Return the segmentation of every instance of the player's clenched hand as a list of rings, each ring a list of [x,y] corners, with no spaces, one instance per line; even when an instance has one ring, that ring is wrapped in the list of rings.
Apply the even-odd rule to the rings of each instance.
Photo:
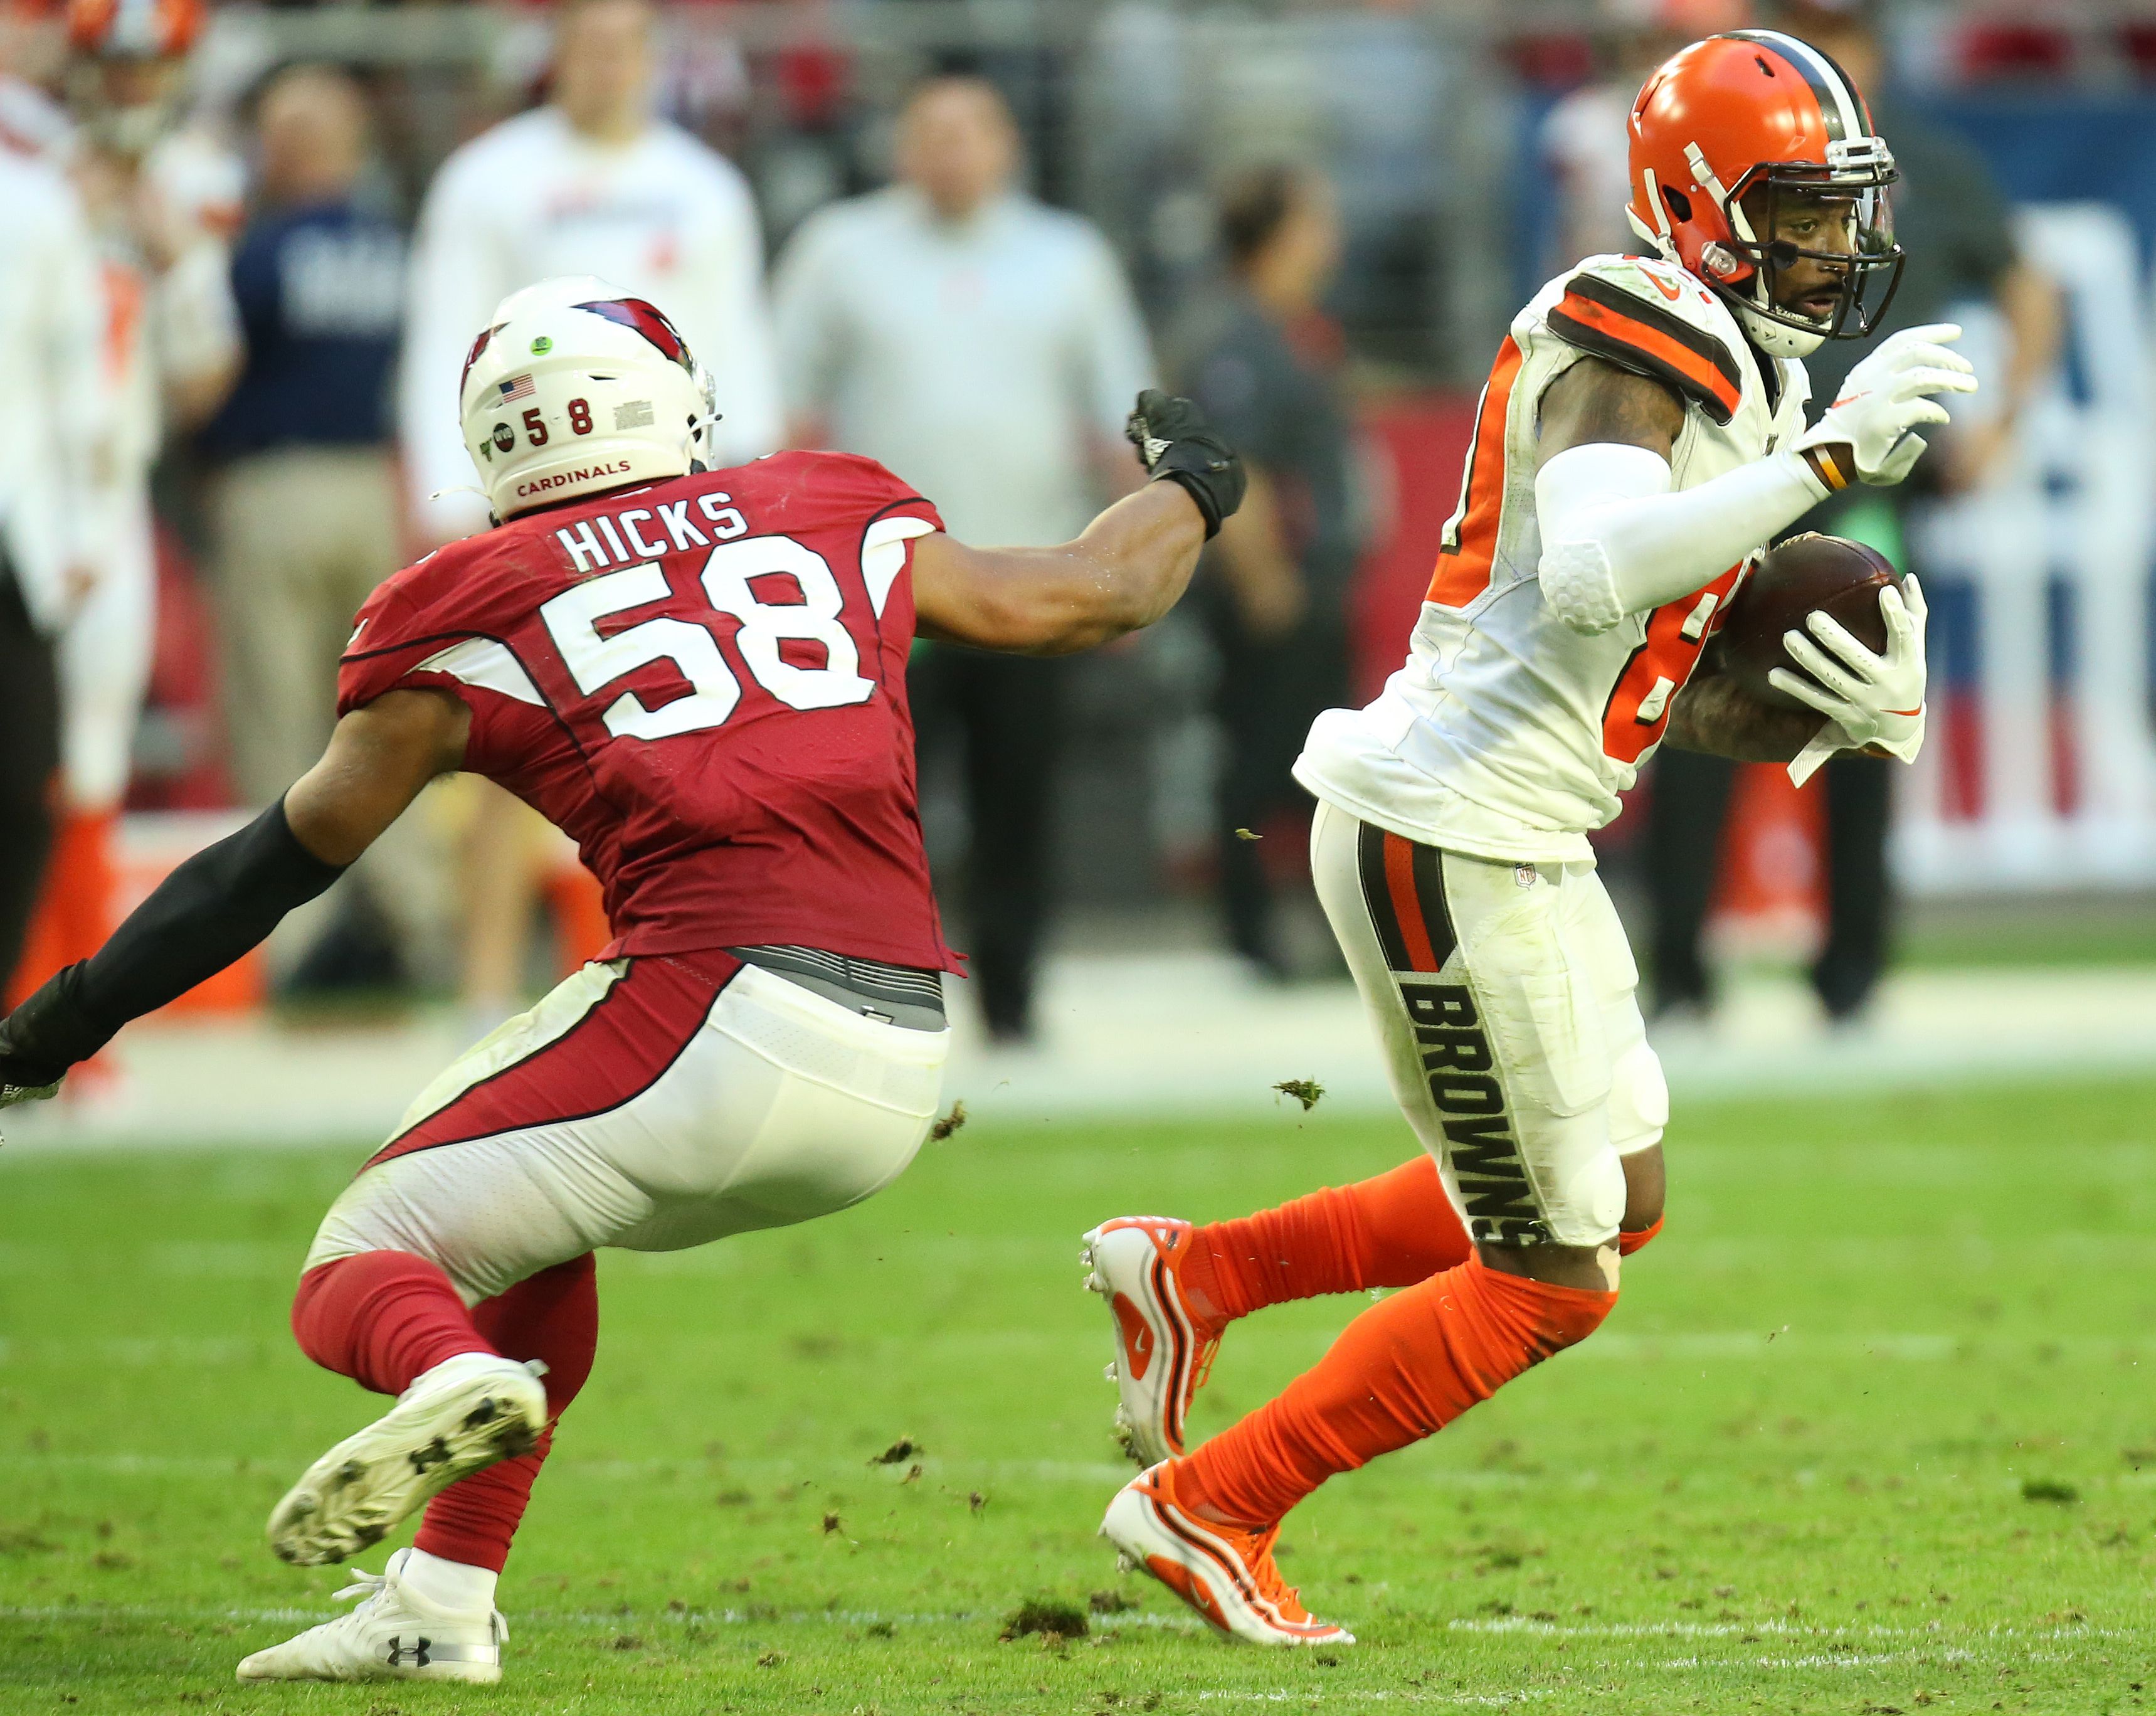
[[[1246,477],[1240,458],[1191,400],[1153,388],[1142,392],[1126,425],[1126,436],[1137,449],[1140,461],[1152,477],[1173,479],[1190,494],[1205,519],[1207,539],[1216,534],[1223,520],[1236,512],[1245,494]]]
[[[1947,347],[1963,335],[1959,326],[1938,323],[1897,332],[1852,369],[1831,407],[1797,440],[1794,450],[1849,449],[1853,455],[1856,476],[1868,485],[1897,485],[1907,476],[1928,444],[1917,429],[1950,420],[1935,396],[1944,393],[1972,393],[1979,388],[1973,365]]]
[[[1925,635],[1928,611],[1920,584],[1912,576],[1899,588],[1883,588],[1878,599],[1887,634],[1886,653],[1874,653],[1827,614],[1815,611],[1806,620],[1814,638],[1793,629],[1784,635],[1784,647],[1804,673],[1777,667],[1769,676],[1770,684],[1823,714],[1829,722],[1789,767],[1799,785],[1826,756],[1840,749],[1861,748],[1912,762],[1922,745],[1927,677]]]
[[[9,1027],[14,1023],[12,1018],[0,1021],[0,1110],[22,1102],[48,1098],[56,1094],[63,1069],[52,1067],[18,1051]]]

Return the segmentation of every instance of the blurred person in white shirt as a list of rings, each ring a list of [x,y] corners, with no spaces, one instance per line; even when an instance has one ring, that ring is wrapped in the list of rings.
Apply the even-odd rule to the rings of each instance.
[[[67,13],[66,113],[70,124],[46,134],[44,159],[64,169],[81,200],[97,254],[100,388],[108,430],[86,509],[91,526],[56,645],[62,714],[60,809],[54,857],[28,953],[13,974],[18,994],[98,947],[113,924],[114,831],[131,773],[133,740],[148,681],[156,616],[154,533],[150,473],[169,434],[196,426],[219,405],[237,372],[241,346],[228,285],[227,241],[238,218],[242,172],[236,159],[204,133],[180,123],[187,59],[206,19],[199,0],[71,0]]]
[[[1082,217],[1048,208],[1017,188],[1023,165],[1019,129],[1000,95],[982,78],[945,74],[916,89],[898,121],[896,185],[827,207],[806,220],[780,259],[773,290],[793,439],[871,456],[937,499],[952,532],[966,539],[1024,547],[1066,541],[1096,510],[1105,486],[1125,486],[1120,431],[1132,398],[1153,375],[1148,342],[1121,267],[1105,237]],[[963,896],[984,1018],[997,1040],[1021,1043],[1031,1035],[1033,973],[1050,897],[1050,819],[1062,725],[1063,664],[930,645],[917,650],[910,675],[916,724],[928,748],[945,727],[962,734],[971,834]]]
[[[456,385],[467,346],[500,299],[541,278],[594,274],[664,306],[715,377],[722,413],[716,449],[723,462],[737,462],[775,450],[782,437],[781,412],[763,285],[763,240],[748,184],[737,167],[688,133],[654,116],[654,11],[645,0],[566,0],[559,19],[549,103],[497,125],[453,153],[428,189],[413,254],[401,400],[402,429],[416,528],[428,546],[473,532],[487,522],[460,434]]]
[[[485,131],[445,161],[424,199],[412,255],[398,414],[413,554],[485,527],[488,518],[462,439],[457,389],[471,337],[504,296],[542,278],[593,275],[663,306],[714,377],[721,417],[710,441],[721,463],[741,462],[775,450],[783,430],[763,278],[764,246],[747,179],[722,156],[654,113],[655,12],[647,0],[563,0],[557,22],[549,102]],[[520,1008],[540,873],[564,842],[499,788],[474,782],[467,836],[464,994],[475,1025],[490,1025]],[[595,886],[564,871],[563,887],[602,943],[606,938]]]
[[[107,435],[97,263],[78,199],[56,167],[0,146],[0,209],[6,209],[7,241],[0,245],[0,984],[17,964],[54,835],[52,783],[59,763],[61,734],[54,642],[89,588],[96,537],[93,491]]]

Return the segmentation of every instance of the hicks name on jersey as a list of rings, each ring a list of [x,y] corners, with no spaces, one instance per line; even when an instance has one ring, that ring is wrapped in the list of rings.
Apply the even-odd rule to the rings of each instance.
[[[748,521],[724,491],[712,491],[694,497],[694,508],[711,527],[709,536],[690,517],[692,502],[687,500],[594,515],[553,533],[580,573],[657,558],[670,552],[680,552],[742,536],[749,530]],[[661,542],[647,539],[643,526],[664,530],[667,541]]]

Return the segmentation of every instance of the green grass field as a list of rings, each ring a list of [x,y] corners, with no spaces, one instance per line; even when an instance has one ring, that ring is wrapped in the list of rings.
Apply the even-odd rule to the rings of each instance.
[[[305,1363],[285,1333],[288,1286],[315,1221],[357,1153],[0,1159],[0,1710],[398,1713],[1086,1713],[1424,1706],[1558,1712],[2126,1710],[2156,1705],[2156,1217],[2155,1084],[2127,1083],[1971,1095],[1690,1107],[1672,1136],[1670,1230],[1632,1266],[1623,1302],[1595,1340],[1531,1374],[1434,1441],[1332,1483],[1290,1521],[1284,1566],[1315,1609],[1362,1636],[1353,1650],[1261,1654],[1203,1635],[1148,1581],[1121,1577],[1092,1530],[1121,1469],[1110,1437],[1105,1317],[1077,1285],[1077,1234],[1094,1219],[1135,1208],[1214,1215],[1383,1168],[1406,1153],[1399,1127],[1285,1112],[1255,1127],[967,1128],[879,1200],[838,1220],[673,1257],[607,1256],[598,1369],[566,1426],[502,1590],[513,1631],[503,1687],[234,1688],[236,1658],[331,1613],[336,1573],[277,1564],[259,1536],[267,1508],[305,1462],[370,1412],[370,1399]],[[1306,1364],[1357,1306],[1342,1299],[1277,1309],[1234,1331],[1197,1418],[1209,1433]],[[1035,1597],[1096,1610],[1084,1637],[998,1639],[1007,1616]],[[871,1462],[902,1436],[926,1451],[889,1467]]]

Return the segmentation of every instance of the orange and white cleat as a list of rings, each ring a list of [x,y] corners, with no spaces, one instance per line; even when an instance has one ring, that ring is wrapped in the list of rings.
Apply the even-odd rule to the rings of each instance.
[[[1120,1216],[1086,1233],[1081,1259],[1087,1272],[1086,1286],[1107,1300],[1114,1322],[1116,1355],[1106,1374],[1119,1388],[1116,1432],[1126,1452],[1142,1467],[1151,1467],[1185,1451],[1185,1421],[1191,1400],[1209,1374],[1224,1324],[1198,1315],[1187,1302],[1179,1273],[1193,1229],[1191,1223],[1173,1218]]]
[[[1281,1577],[1272,1553],[1279,1527],[1256,1533],[1210,1523],[1183,1508],[1175,1499],[1172,1463],[1147,1470],[1119,1492],[1109,1506],[1099,1534],[1116,1546],[1124,1570],[1146,1570],[1178,1595],[1216,1630],[1233,1638],[1266,1646],[1352,1645],[1356,1641],[1342,1627],[1312,1616]]]

